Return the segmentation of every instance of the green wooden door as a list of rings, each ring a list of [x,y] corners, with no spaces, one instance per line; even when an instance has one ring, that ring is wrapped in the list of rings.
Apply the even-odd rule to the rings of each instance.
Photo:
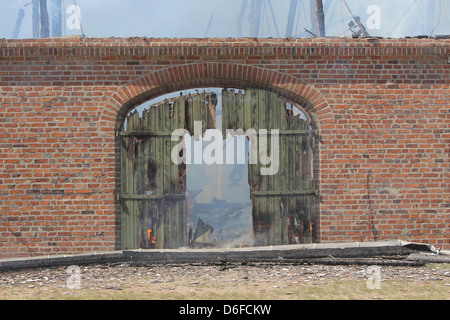
[[[183,176],[185,167],[174,164],[171,160],[171,150],[178,143],[171,141],[172,131],[178,128],[184,128],[185,116],[185,102],[181,99],[176,101],[171,105],[167,103],[145,110],[140,118],[138,112],[132,113],[127,119],[127,130],[119,133],[122,145],[121,152],[121,179],[122,183],[120,199],[122,207],[122,237],[123,249],[150,248],[176,248],[184,245],[185,233],[184,222],[186,218],[184,184]]]
[[[117,133],[121,146],[121,192],[118,197],[121,205],[122,223],[122,249],[151,248],[177,248],[186,246],[187,242],[186,192],[186,163],[176,164],[171,159],[172,150],[183,140],[171,141],[172,133],[178,129],[186,129],[193,133],[195,121],[203,121],[201,135],[206,129],[214,126],[215,108],[209,101],[211,95],[203,93],[194,96],[180,97],[143,111],[141,117],[137,111],[127,116],[126,129]]]
[[[275,94],[267,91],[255,89],[246,89],[244,93],[231,90],[223,90],[223,130],[225,135],[227,129],[241,129],[247,133],[253,130],[258,134],[254,146],[258,145],[257,159],[249,160],[249,182],[252,201],[252,214],[255,245],[277,245],[313,242],[315,229],[315,213],[316,191],[312,168],[314,139],[314,133],[308,120],[303,119],[298,115],[294,114],[293,108]],[[262,174],[261,168],[267,167],[260,162],[264,151],[273,152],[273,146],[277,145],[276,140],[278,140],[279,164],[276,174]],[[262,149],[260,129],[268,129],[267,140],[267,150]],[[278,137],[270,135],[273,129],[278,129]],[[273,145],[271,139],[275,139]]]

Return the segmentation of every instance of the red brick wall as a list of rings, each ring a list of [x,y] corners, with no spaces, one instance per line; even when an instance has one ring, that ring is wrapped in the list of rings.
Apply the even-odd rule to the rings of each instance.
[[[100,251],[120,249],[120,211],[114,199],[119,186],[114,128],[119,127],[124,114],[139,103],[165,93],[196,87],[255,87],[277,92],[295,101],[308,100],[312,106],[309,112],[319,128],[320,140],[316,162],[317,177],[321,195],[318,226],[318,242],[390,240],[394,239],[430,243],[438,247],[449,248],[450,174],[448,164],[450,133],[449,88],[450,40],[410,39],[155,39],[140,38],[119,39],[71,39],[0,40],[0,257]]]

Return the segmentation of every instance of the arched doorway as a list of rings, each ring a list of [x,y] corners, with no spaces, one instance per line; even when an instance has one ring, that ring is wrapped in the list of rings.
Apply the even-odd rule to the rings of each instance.
[[[217,226],[213,227],[199,218],[196,228],[189,220],[190,195],[187,189],[187,179],[189,170],[185,134],[192,135],[194,141],[208,136],[208,130],[217,130],[210,134],[217,145],[206,152],[212,159],[205,161],[210,163],[226,161],[230,149],[222,148],[227,153],[218,155],[221,149],[216,146],[226,141],[228,136],[246,137],[248,154],[246,160],[251,217],[250,241],[245,241],[250,245],[279,245],[295,243],[308,243],[313,241],[316,226],[315,207],[316,188],[313,173],[313,156],[315,131],[303,107],[288,102],[273,92],[249,88],[243,91],[223,89],[219,94],[207,92],[182,96],[167,100],[141,113],[135,112],[128,115],[125,127],[118,133],[121,147],[121,193],[119,197],[122,213],[122,244],[123,249],[148,248],[176,248],[190,246],[220,246],[221,242]],[[221,129],[216,128],[217,100],[221,98],[222,106]],[[203,148],[200,155],[206,156]]]

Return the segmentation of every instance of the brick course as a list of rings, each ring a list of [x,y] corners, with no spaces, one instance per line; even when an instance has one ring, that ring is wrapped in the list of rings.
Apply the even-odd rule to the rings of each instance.
[[[450,248],[450,177],[448,165],[450,134],[449,88],[450,39],[361,39],[339,38],[295,39],[197,39],[101,38],[53,38],[22,40],[0,40],[0,257],[102,251],[120,249],[120,209],[114,198],[120,187],[115,130],[120,127],[125,114],[140,103],[166,93],[196,87],[256,87],[276,92],[295,102],[308,101],[311,106],[308,111],[320,131],[320,141],[315,164],[320,195],[318,242],[389,240],[396,239],[428,243],[444,248]]]

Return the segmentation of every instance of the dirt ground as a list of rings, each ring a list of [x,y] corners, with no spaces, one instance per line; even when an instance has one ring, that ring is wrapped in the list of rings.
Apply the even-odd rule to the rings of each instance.
[[[9,300],[31,299],[36,300],[62,300],[72,299],[83,300],[104,299],[123,300],[128,299],[223,300],[234,299],[269,300],[273,299],[280,300],[293,299],[297,300],[316,299],[362,300],[371,299],[429,299],[450,300],[450,264],[431,264],[421,267],[380,266],[378,270],[364,266],[343,266],[292,264],[244,264],[208,265],[138,265],[134,263],[111,263],[109,264],[51,268],[0,272],[0,299]]]

